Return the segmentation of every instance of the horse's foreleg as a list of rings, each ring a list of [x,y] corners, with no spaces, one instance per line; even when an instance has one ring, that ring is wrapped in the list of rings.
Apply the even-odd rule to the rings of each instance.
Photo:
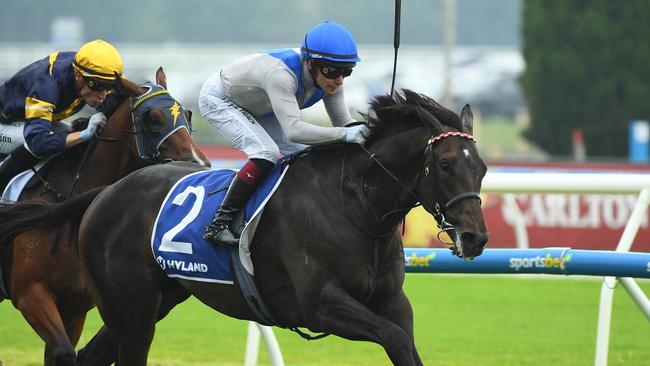
[[[398,294],[395,296],[377,301],[373,303],[372,310],[376,313],[402,328],[407,334],[411,340],[412,344],[412,353],[417,366],[423,365],[415,345],[413,331],[413,312],[410,302],[402,290],[400,290]]]
[[[413,355],[413,341],[407,332],[399,326],[378,315],[350,296],[345,290],[330,282],[323,287],[318,304],[314,310],[314,320],[306,325],[313,330],[334,334],[352,340],[371,341],[382,345],[394,365],[403,366],[413,366],[417,365]]]
[[[76,346],[81,336],[86,317],[86,311],[82,311],[70,318],[72,319],[65,320],[65,326],[68,337],[73,347]]]
[[[41,338],[46,342],[45,353],[45,365],[74,365],[76,358],[75,350],[68,337],[61,317],[51,294],[42,283],[37,283],[15,292],[13,302],[16,308],[21,311],[22,315]]]

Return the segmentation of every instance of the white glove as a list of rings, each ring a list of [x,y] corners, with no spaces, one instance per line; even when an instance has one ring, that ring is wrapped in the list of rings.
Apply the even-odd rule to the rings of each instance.
[[[346,127],[347,129],[345,136],[345,142],[361,144],[365,143],[367,136],[371,133],[368,127],[364,125],[354,125],[356,126]]]
[[[92,115],[89,120],[87,128],[82,131],[80,135],[81,139],[85,142],[90,140],[94,136],[97,131],[105,126],[107,119],[105,115],[101,112]]]

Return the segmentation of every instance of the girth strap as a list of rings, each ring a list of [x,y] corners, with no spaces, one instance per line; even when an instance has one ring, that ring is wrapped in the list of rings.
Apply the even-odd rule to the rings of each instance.
[[[252,277],[244,268],[239,257],[239,248],[231,248],[231,258],[236,278],[245,301],[251,311],[255,317],[258,323],[269,326],[273,326],[278,324],[262,300]]]

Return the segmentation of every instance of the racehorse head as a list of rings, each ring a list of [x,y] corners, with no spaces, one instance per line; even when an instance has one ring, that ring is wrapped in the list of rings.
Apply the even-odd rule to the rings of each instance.
[[[130,110],[132,125],[129,132],[133,137],[130,143],[132,150],[137,152],[137,157],[145,162],[154,163],[168,161],[191,161],[210,167],[210,162],[191,137],[191,112],[183,108],[181,104],[172,97],[167,90],[166,76],[161,66],[156,72],[156,84],[149,83],[139,86],[123,78],[118,78],[118,91],[131,97]],[[116,109],[116,114],[130,112],[127,107]],[[111,116],[105,129],[110,130],[112,126],[113,116]]]
[[[410,125],[411,134],[407,135],[408,145],[401,153],[412,157],[409,161],[417,171],[409,185],[413,189],[408,193],[416,200],[436,219],[441,230],[448,233],[453,241],[452,252],[462,258],[471,259],[481,254],[488,238],[486,225],[482,214],[480,192],[482,180],[488,169],[479,155],[473,135],[473,117],[469,104],[464,107],[460,116],[427,97],[405,89],[393,99],[389,97],[378,97],[372,107],[378,118],[370,118],[371,125],[386,120],[399,121],[402,126]],[[375,130],[369,140],[370,144],[376,136]]]

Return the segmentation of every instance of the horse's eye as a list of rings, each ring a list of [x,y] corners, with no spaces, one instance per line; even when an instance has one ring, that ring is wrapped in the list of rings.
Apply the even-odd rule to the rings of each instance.
[[[439,160],[439,165],[442,171],[446,172],[450,172],[455,164],[455,159],[449,158],[444,158]]]
[[[143,127],[147,130],[153,132],[160,132],[163,128],[165,124],[165,117],[163,113],[158,109],[152,109],[145,113],[144,125]]]

